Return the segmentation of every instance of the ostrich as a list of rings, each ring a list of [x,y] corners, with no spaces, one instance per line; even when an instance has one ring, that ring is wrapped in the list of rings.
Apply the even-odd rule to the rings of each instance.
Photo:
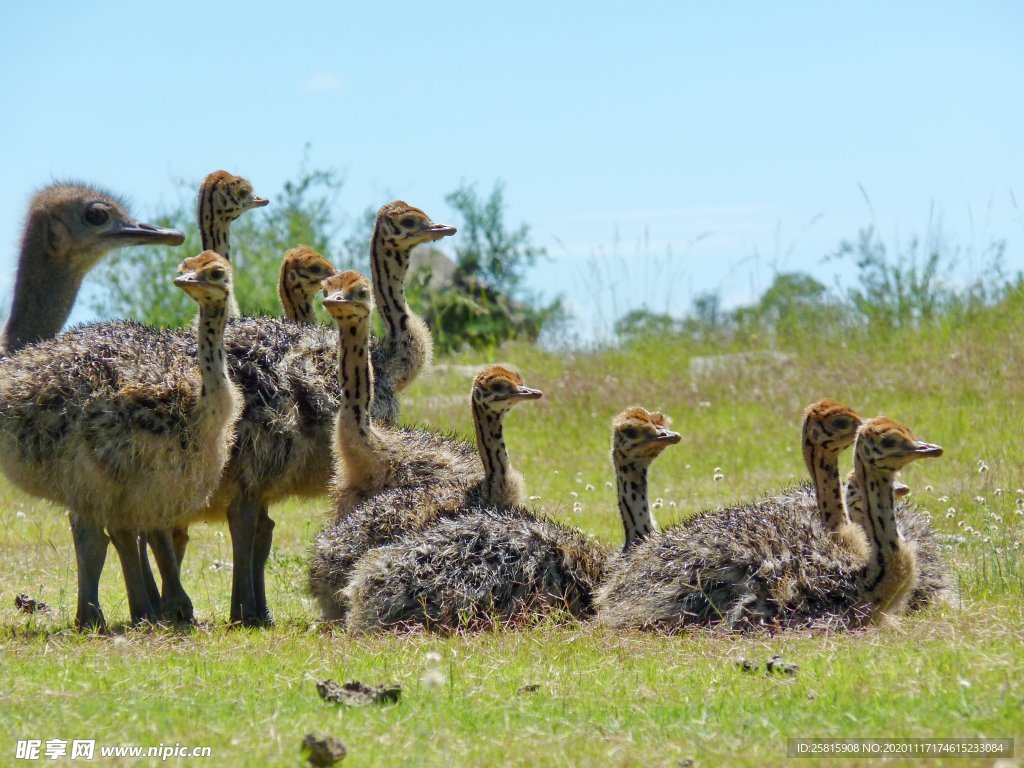
[[[901,536],[895,518],[893,492],[896,473],[912,460],[942,455],[942,448],[916,439],[906,427],[880,416],[860,424],[855,442],[855,469],[860,486],[867,489],[869,540],[875,545],[867,561],[834,536],[818,516],[808,516],[805,506],[768,498],[741,506],[703,514],[664,531],[641,538],[619,558],[597,598],[599,621],[610,626],[673,629],[684,625],[723,623],[731,629],[762,625],[797,626],[830,619],[842,626],[868,621],[878,621],[903,610],[917,579],[915,547]]]
[[[210,250],[183,262],[174,283],[200,305],[194,353],[188,351],[177,336],[126,321],[81,326],[30,346],[0,362],[0,467],[13,484],[32,494],[70,508],[78,566],[77,626],[104,626],[97,585],[107,549],[106,527],[121,559],[133,622],[150,619],[157,615],[143,578],[137,532],[147,529],[168,529],[194,515],[207,501],[228,458],[241,405],[239,392],[227,375],[223,346],[230,282],[230,263]]]

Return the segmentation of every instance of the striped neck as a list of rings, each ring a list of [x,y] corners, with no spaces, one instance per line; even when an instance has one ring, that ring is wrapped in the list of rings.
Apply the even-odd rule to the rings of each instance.
[[[410,259],[410,251],[399,246],[397,242],[388,238],[380,221],[375,227],[371,243],[371,270],[375,302],[384,321],[388,335],[397,340],[408,330],[410,311],[406,300],[404,282]]]
[[[287,270],[282,269],[279,279],[278,294],[286,318],[296,323],[304,325],[311,325],[316,323],[315,311],[312,301],[303,289],[301,281],[295,280],[293,285],[288,285]]]
[[[885,583],[891,576],[888,567],[904,544],[896,523],[894,493],[895,472],[876,469],[870,472],[858,455],[855,459],[855,471],[860,490],[864,495],[866,503],[865,515],[866,533],[871,550],[864,576],[864,585],[867,595],[892,592],[892,586]],[[883,611],[888,606],[880,606]]]
[[[201,193],[197,206],[197,214],[203,250],[211,250],[231,261],[229,235],[231,220],[218,215],[215,210],[214,195],[216,191],[216,186],[210,186]]]
[[[337,419],[340,434],[344,425],[346,435],[349,429],[355,429],[360,437],[366,438],[370,429],[370,410],[373,394],[373,372],[368,353],[369,327],[369,315],[337,319],[338,337],[338,378],[342,396]]]
[[[471,398],[472,409],[479,453],[485,475],[482,483],[484,503],[501,504],[514,491],[509,487],[515,476],[509,461],[506,444],[503,435],[503,422],[507,409],[497,411],[483,407],[475,398]]]
[[[371,243],[371,267],[375,300],[386,328],[386,334],[382,348],[383,369],[378,372],[389,382],[396,393],[404,391],[433,360],[433,342],[429,329],[423,319],[411,311],[406,301],[405,280],[411,256],[411,249],[402,245],[398,237],[389,237],[386,232],[390,224],[378,218]]]
[[[369,414],[372,401],[373,372],[368,353],[369,311],[364,314],[336,319],[338,331],[338,376],[342,399],[336,417],[334,440],[335,455],[339,466],[343,502],[335,512],[345,515],[356,503],[383,488],[390,466],[380,437],[372,425]]]
[[[198,360],[201,372],[203,397],[229,388],[229,380],[226,371],[223,337],[226,321],[228,304],[226,299],[219,301],[205,301],[200,304],[197,327],[198,343]]]
[[[211,185],[201,191],[197,205],[197,216],[203,250],[211,250],[231,261],[229,234],[232,220],[217,214],[215,208],[214,195],[217,189],[215,185]],[[233,280],[227,304],[228,318],[234,318],[242,317],[234,292],[234,282]]]
[[[621,516],[625,535],[624,552],[649,536],[656,530],[656,524],[650,512],[648,504],[648,484],[647,475],[648,465],[634,460],[630,460],[616,448],[613,457],[616,473],[619,511]]]
[[[803,452],[806,465],[816,492],[817,503],[820,517],[828,530],[834,532],[838,531],[849,523],[849,518],[843,498],[841,477],[840,479],[838,453],[817,447],[805,434],[803,448]]]

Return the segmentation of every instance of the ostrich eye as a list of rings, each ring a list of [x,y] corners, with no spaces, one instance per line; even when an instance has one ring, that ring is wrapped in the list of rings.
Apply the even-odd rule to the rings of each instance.
[[[399,223],[404,228],[411,228],[415,226],[416,222],[413,217],[407,217],[402,219]]]
[[[226,274],[225,270],[221,267],[216,267],[210,271],[210,277],[215,280],[222,280]]]
[[[636,440],[639,436],[639,432],[636,428],[632,427],[628,427],[622,431],[624,437],[630,440]]]
[[[105,206],[99,204],[95,204],[88,207],[85,212],[84,218],[87,223],[94,226],[99,226],[108,222],[110,216]]]
[[[888,449],[895,447],[896,443],[896,438],[890,435],[885,437],[881,442],[882,447]]]
[[[848,418],[844,417],[840,417],[834,420],[833,424],[835,428],[841,430],[847,430],[850,426],[850,422]]]
[[[315,265],[310,268],[310,272],[315,275],[319,275],[323,273],[323,269],[320,265]]]

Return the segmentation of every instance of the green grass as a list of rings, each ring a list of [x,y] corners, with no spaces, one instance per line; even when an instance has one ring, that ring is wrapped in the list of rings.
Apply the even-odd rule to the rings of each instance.
[[[268,578],[278,626],[270,631],[226,630],[230,551],[226,525],[196,525],[183,577],[203,624],[192,631],[122,628],[128,612],[115,554],[109,556],[100,593],[114,636],[83,636],[72,631],[76,571],[65,513],[0,484],[0,722],[0,764],[13,763],[16,739],[95,738],[101,744],[209,744],[215,765],[300,765],[298,745],[307,731],[329,732],[348,744],[347,766],[553,765],[673,766],[690,757],[699,765],[783,765],[788,737],[1013,737],[1024,751],[1024,490],[1024,440],[1019,413],[1024,393],[1024,345],[1017,334],[1024,312],[1011,308],[954,328],[838,345],[794,342],[789,363],[691,378],[689,359],[714,352],[680,340],[651,340],[626,349],[565,357],[514,344],[498,352],[546,396],[513,412],[507,431],[511,453],[542,509],[613,544],[622,541],[607,455],[610,417],[633,403],[669,412],[685,441],[664,453],[650,472],[656,515],[663,526],[703,508],[735,502],[803,476],[796,429],[803,406],[827,394],[869,415],[886,413],[947,450],[942,459],[914,464],[903,476],[947,540],[945,551],[963,593],[963,605],[903,618],[891,626],[849,634],[735,635],[704,629],[672,637],[604,632],[584,624],[464,637],[419,635],[354,638],[316,623],[315,607],[303,596],[307,547],[327,507],[324,500],[284,503],[272,511],[279,524]],[[468,414],[469,358],[448,361],[406,398],[407,419],[468,430]],[[403,684],[402,701],[391,707],[347,710],[319,701],[314,682],[325,677]],[[54,612],[26,617],[12,607],[18,591],[49,602]],[[777,652],[800,666],[796,677],[767,676],[763,663]],[[744,673],[734,663],[741,656],[761,662],[761,673]],[[974,760],[930,760],[962,767]],[[441,677],[431,672],[439,652]]]

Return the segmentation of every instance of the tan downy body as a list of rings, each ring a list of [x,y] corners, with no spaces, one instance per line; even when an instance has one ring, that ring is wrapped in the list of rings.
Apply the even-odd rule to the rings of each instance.
[[[108,528],[122,563],[133,621],[154,618],[157,612],[144,585],[137,533],[142,529],[166,529],[195,515],[208,499],[229,456],[240,403],[238,392],[226,375],[223,341],[231,267],[215,253],[206,252],[183,263],[176,283],[200,304],[197,356],[189,357],[176,336],[126,321],[83,326],[27,348],[2,363],[0,391],[0,464],[13,483],[33,494],[68,506],[77,531],[95,532],[84,537],[96,546],[76,549],[79,565],[79,597],[76,621],[81,626],[104,624],[98,598],[98,582],[107,542],[101,531]]]

